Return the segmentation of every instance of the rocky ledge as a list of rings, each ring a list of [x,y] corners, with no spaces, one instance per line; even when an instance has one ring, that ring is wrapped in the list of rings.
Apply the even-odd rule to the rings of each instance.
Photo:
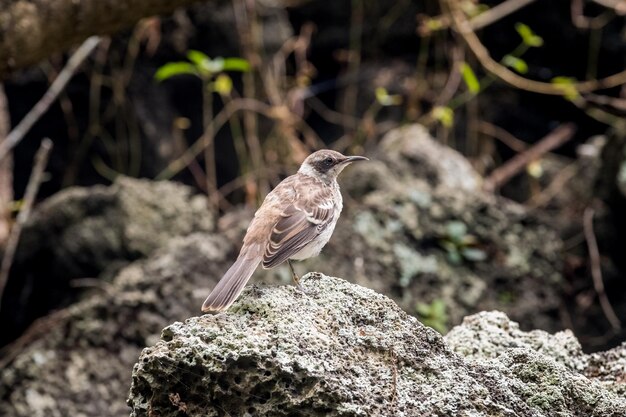
[[[390,299],[373,291],[336,278],[309,274],[304,281],[305,294],[291,286],[250,286],[227,313],[190,318],[183,323],[177,322],[163,330],[160,342],[144,350],[134,368],[129,402],[133,416],[531,416],[626,416],[625,379],[626,345],[602,354],[584,355],[574,335],[567,331],[551,335],[542,331],[524,332],[500,312],[481,313],[467,318],[444,338],[403,311]]]

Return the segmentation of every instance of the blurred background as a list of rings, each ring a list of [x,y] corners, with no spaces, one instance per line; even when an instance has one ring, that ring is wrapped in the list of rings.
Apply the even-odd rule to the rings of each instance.
[[[0,292],[0,364],[14,370],[3,373],[0,398],[11,401],[22,382],[43,369],[26,366],[53,351],[61,364],[79,349],[86,363],[118,358],[119,374],[94,376],[105,381],[127,381],[140,349],[156,340],[163,325],[198,314],[202,300],[236,255],[245,227],[264,196],[311,152],[322,147],[370,157],[372,162],[348,169],[341,181],[347,205],[335,235],[322,256],[299,265],[300,271],[316,270],[373,288],[395,299],[408,312],[443,334],[471,313],[487,309],[502,310],[525,329],[573,330],[586,352],[604,350],[626,341],[626,4],[620,0],[540,0],[340,1],[294,0],[174,1],[165,6],[147,0],[125,8],[112,0],[108,9],[71,14],[51,4],[46,12],[2,5],[6,46],[0,69],[4,91],[0,96],[0,171]],[[290,282],[287,270],[258,271],[255,282]],[[59,28],[46,30],[41,21],[19,26],[31,13],[59,18]],[[123,400],[107,414],[125,414]]]

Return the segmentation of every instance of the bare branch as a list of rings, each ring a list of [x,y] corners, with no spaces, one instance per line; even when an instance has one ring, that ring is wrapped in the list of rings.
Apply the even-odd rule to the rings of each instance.
[[[524,7],[536,1],[537,0],[507,0],[497,5],[485,12],[478,15],[471,20],[471,26],[473,30],[478,30],[490,25]]]
[[[469,22],[460,8],[458,0],[440,0],[443,9],[448,11],[448,13],[451,18],[453,27],[463,38],[482,66],[489,72],[503,81],[517,88],[532,92],[549,95],[563,95],[568,91],[561,86],[555,84],[528,79],[517,74],[499,63],[493,59],[474,31],[470,22]],[[626,70],[617,73],[602,79],[594,79],[576,83],[566,86],[575,90],[580,93],[586,93],[601,89],[616,87],[626,83]]]
[[[626,15],[626,0],[591,0],[594,2],[605,7],[609,8],[614,10],[616,14],[621,15]]]
[[[51,139],[46,138],[42,141],[34,159],[33,169],[25,193],[22,206],[15,223],[11,231],[5,252],[0,267],[0,305],[1,303],[3,294],[8,278],[9,273],[21,233],[22,228],[28,219],[42,180],[45,167],[46,167],[49,155],[53,145]]]
[[[621,327],[621,323],[614,311],[606,295],[602,276],[600,255],[593,227],[593,218],[596,211],[591,207],[587,207],[584,212],[583,219],[584,232],[587,243],[591,265],[591,273],[595,290],[598,296],[602,310],[614,330],[619,330]]]
[[[63,90],[74,74],[80,65],[98,45],[100,38],[96,37],[90,37],[76,50],[63,69],[44,95],[30,111],[10,133],[0,145],[0,162],[8,152],[17,145],[33,126],[49,108]]]
[[[9,235],[11,217],[10,204],[13,200],[13,162],[10,155],[4,159],[0,158],[0,247],[3,247],[7,240]],[[10,122],[6,95],[2,84],[0,84],[0,147],[10,129]]]
[[[528,149],[512,158],[500,167],[494,170],[491,174],[485,181],[484,186],[485,190],[492,191],[498,188],[520,172],[531,162],[539,158],[546,153],[560,146],[572,138],[576,130],[573,124],[569,123],[561,125]]]

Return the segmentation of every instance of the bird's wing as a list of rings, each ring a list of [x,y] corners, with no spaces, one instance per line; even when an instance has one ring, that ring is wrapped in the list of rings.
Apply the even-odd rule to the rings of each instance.
[[[306,187],[301,183],[301,192],[296,191],[296,197],[290,205],[282,211],[277,222],[273,227],[263,255],[263,267],[270,268],[278,265],[297,253],[317,236],[333,221],[335,209],[332,191],[329,187],[324,187],[314,191],[315,187]]]

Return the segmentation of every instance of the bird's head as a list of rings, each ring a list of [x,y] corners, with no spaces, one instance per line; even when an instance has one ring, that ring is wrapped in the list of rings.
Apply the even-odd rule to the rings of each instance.
[[[338,152],[331,150],[321,150],[315,152],[307,157],[302,164],[299,170],[300,173],[318,178],[325,182],[329,182],[337,178],[344,168],[351,163],[357,161],[368,160],[368,158],[361,156],[345,156]]]

